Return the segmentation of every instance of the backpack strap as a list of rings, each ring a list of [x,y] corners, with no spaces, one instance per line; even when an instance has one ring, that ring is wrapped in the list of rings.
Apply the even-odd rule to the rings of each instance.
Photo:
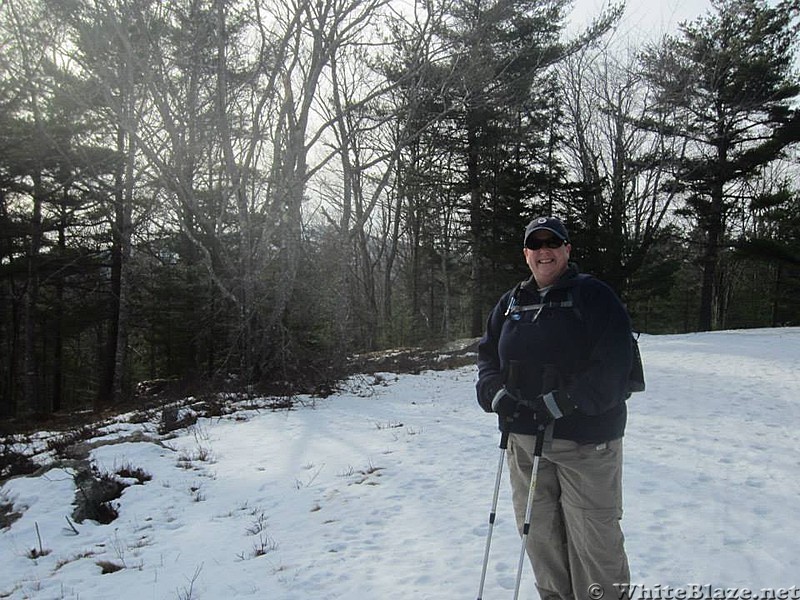
[[[568,299],[560,302],[550,302],[524,305],[510,304],[505,314],[509,316],[517,313],[535,310],[540,311],[545,308],[573,308],[573,299]]]
[[[568,297],[572,302],[572,307],[577,317],[581,321],[583,321],[583,316],[580,309],[580,292],[582,285],[582,283],[592,278],[592,276],[584,273],[580,273],[570,280],[570,284],[567,288]]]
[[[516,306],[518,301],[518,298],[521,287],[524,282],[519,282],[513,289],[510,295],[509,300],[504,316],[507,317],[510,315]]]

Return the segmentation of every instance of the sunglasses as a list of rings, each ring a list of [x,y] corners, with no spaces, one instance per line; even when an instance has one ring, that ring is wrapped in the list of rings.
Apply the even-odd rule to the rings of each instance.
[[[556,249],[566,244],[566,241],[555,237],[549,237],[545,239],[540,239],[532,237],[526,241],[526,248],[533,250],[538,250],[544,247],[551,249]]]

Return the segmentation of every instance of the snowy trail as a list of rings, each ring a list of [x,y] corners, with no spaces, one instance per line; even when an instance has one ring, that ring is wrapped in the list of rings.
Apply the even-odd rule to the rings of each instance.
[[[128,465],[142,468],[154,477],[147,484],[128,487],[118,501],[120,517],[108,526],[85,521],[76,536],[66,526],[74,491],[70,470],[51,470],[41,477],[13,479],[0,488],[0,502],[11,499],[24,515],[0,535],[0,598],[75,599],[185,599],[264,598],[279,600],[380,599],[408,598],[454,600],[476,596],[499,449],[494,419],[480,410],[474,400],[474,367],[400,376],[386,374],[373,386],[371,377],[354,379],[352,390],[289,412],[245,411],[223,418],[205,419],[164,444],[129,442],[97,448],[91,455],[102,472]],[[800,328],[640,338],[649,391],[632,397],[625,447],[625,514],[623,523],[634,582],[647,586],[734,588],[789,588],[800,585],[800,542],[797,537],[800,454],[796,429],[800,420]],[[484,599],[498,600],[512,595],[520,542],[513,525],[507,479],[504,475]],[[153,425],[120,423],[108,438],[144,429],[153,433]],[[533,577],[526,565],[521,598],[535,600]],[[37,545],[36,525],[48,555],[31,559],[27,553]],[[100,574],[103,560],[124,567],[112,574]]]

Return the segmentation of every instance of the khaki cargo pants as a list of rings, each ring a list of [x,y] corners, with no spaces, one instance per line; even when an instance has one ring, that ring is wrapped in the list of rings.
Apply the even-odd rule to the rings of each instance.
[[[625,589],[613,585],[629,583],[630,575],[620,522],[622,515],[622,439],[600,444],[582,445],[568,440],[553,439],[551,444],[546,444],[538,470],[531,521],[526,550],[533,568],[541,600],[593,600],[599,597],[596,585],[602,586],[605,600],[620,598],[618,590]],[[535,436],[511,434],[508,445],[508,459],[515,515],[520,532],[523,528],[533,460]]]

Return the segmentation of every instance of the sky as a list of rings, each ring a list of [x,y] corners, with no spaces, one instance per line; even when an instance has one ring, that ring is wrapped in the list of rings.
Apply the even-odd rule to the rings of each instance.
[[[707,0],[627,0],[624,15],[618,31],[618,36],[632,39],[640,37],[647,39],[657,38],[666,33],[676,33],[678,24],[684,21],[693,21],[710,9],[712,4]],[[592,16],[599,13],[608,6],[609,2],[602,0],[575,0],[570,21],[575,25],[586,24],[591,21]]]
[[[267,398],[241,402],[238,411],[210,418],[172,434],[158,434],[157,416],[125,415],[102,423],[89,458],[99,474],[141,470],[152,479],[126,488],[115,504],[120,516],[108,525],[71,519],[76,488],[69,464],[5,482],[0,489],[0,503],[11,503],[22,516],[0,534],[0,598],[50,600],[354,600],[451,600],[477,597],[499,455],[496,419],[478,408],[474,393],[475,366],[455,369],[410,375],[381,374],[355,376],[329,398],[300,397],[296,410],[269,411]],[[800,327],[642,337],[640,341],[648,389],[628,400],[629,420],[624,443],[624,532],[636,598],[800,598],[799,473],[800,373]],[[511,599],[521,543],[513,523],[508,476],[504,469],[483,597],[487,600]],[[28,447],[43,465],[50,459],[44,445],[53,435],[43,431]],[[519,599],[536,600],[532,570],[525,562]]]

